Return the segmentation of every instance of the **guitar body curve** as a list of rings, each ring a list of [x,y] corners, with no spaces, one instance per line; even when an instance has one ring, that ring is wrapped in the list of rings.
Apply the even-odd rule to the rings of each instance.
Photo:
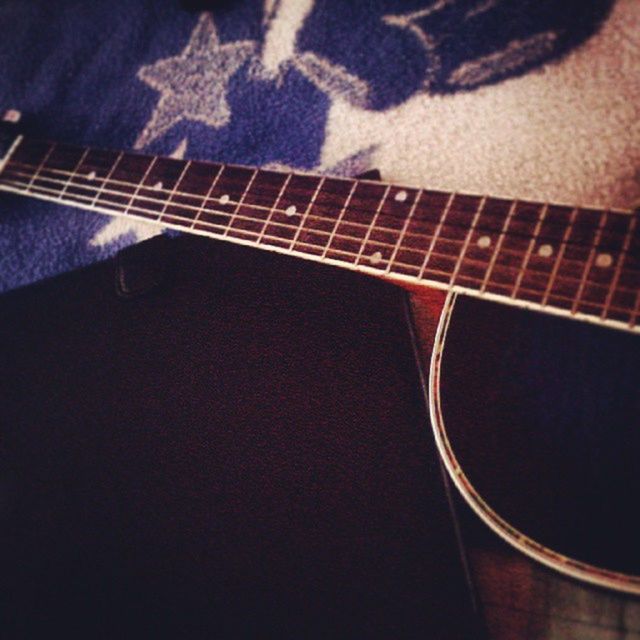
[[[635,512],[640,502],[640,371],[640,343],[631,335],[451,294],[427,305],[414,297],[414,308],[431,317],[430,331],[417,319],[421,342],[434,342],[429,352],[429,401],[433,431],[445,467],[464,499],[491,529],[514,547],[534,559],[565,574],[596,585],[636,594],[640,593],[640,531]]]
[[[322,175],[299,174],[208,162],[158,158],[35,139],[0,130],[0,191],[157,225],[368,274],[425,292],[425,344],[430,353],[430,406],[437,443],[449,472],[469,503],[492,528],[513,545],[549,566],[594,583],[640,594],[640,528],[634,523],[640,485],[637,458],[640,446],[638,378],[640,319],[640,211],[601,209],[471,195]],[[453,316],[455,298],[433,288],[482,297],[480,302],[461,297]],[[527,307],[502,309],[486,300]]]

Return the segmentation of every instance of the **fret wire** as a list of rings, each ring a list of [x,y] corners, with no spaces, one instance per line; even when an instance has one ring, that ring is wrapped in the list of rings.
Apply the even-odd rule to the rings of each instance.
[[[321,258],[325,258],[333,241],[334,237],[341,222],[343,218],[357,186],[358,182],[354,180],[351,188],[343,206],[333,227],[326,244],[321,256]]]
[[[543,307],[547,302],[553,286],[565,251],[566,243],[572,231],[575,220],[579,209],[576,206],[572,211],[569,223],[563,235],[560,245],[550,276],[542,301]]]
[[[164,202],[161,199],[143,195],[139,195],[137,199],[160,204]],[[135,186],[135,183],[131,183],[114,179],[109,181],[111,185],[118,184],[128,187]],[[38,180],[54,183],[63,183],[63,181],[41,175]],[[175,194],[195,199],[199,199],[203,196],[183,192]],[[265,205],[248,204],[251,208],[269,211],[271,209]],[[355,221],[349,221],[349,225],[368,228],[369,224]],[[197,211],[202,205],[198,207],[184,203],[180,203],[181,207]],[[311,214],[307,217],[320,220],[329,220],[332,218]],[[104,193],[111,193],[121,195],[126,193],[113,189],[104,189]],[[407,231],[407,236],[424,237],[423,233]],[[393,232],[398,230],[388,227],[378,227],[377,230]],[[169,193],[168,189],[156,189],[157,193]],[[12,172],[21,176],[26,174],[16,171]],[[368,212],[365,210],[359,210],[353,209],[350,211],[363,212]],[[231,200],[228,202],[233,205],[238,203]],[[48,169],[47,171],[58,171],[56,170]],[[282,209],[278,213],[285,213]],[[357,181],[357,184],[362,181]]]
[[[92,199],[88,196],[84,196],[80,194],[73,194],[67,196],[66,202],[72,204],[81,204]],[[56,189],[49,188],[36,185],[34,188],[44,193],[59,194]],[[298,225],[292,225],[281,222],[271,221],[270,224],[291,229],[297,229]],[[249,216],[237,215],[235,219],[241,219],[253,222],[262,222],[261,218],[254,218]],[[233,214],[213,209],[207,209],[206,211],[219,216],[227,216],[231,217]],[[101,201],[106,205],[111,205],[117,207],[128,207],[118,201],[106,200]],[[154,209],[149,209],[138,206],[139,207],[132,207],[133,210],[146,213],[156,213]],[[23,183],[14,182],[0,179],[0,184],[5,184],[25,187]],[[334,237],[353,240],[358,240],[358,236],[347,236],[340,233]],[[393,246],[377,240],[371,240],[369,241],[381,246],[389,248]],[[191,222],[190,218],[183,217],[176,215],[170,216],[178,220]],[[313,232],[328,236],[331,232],[318,229]],[[199,224],[206,225],[212,225],[216,224],[201,220]],[[160,202],[162,201],[148,198],[151,202]],[[110,190],[104,190],[103,195],[108,194]],[[138,200],[146,199],[143,195],[138,198]],[[244,206],[250,208],[254,205],[247,204]],[[121,192],[112,192],[119,196]],[[246,230],[239,229],[241,232]]]
[[[92,203],[93,207],[97,203],[99,198],[107,185],[111,176],[124,156],[124,152],[120,152],[117,157],[102,183],[102,184],[98,189],[93,199]]]
[[[243,193],[238,201],[235,206],[234,212],[232,214],[225,231],[222,237],[226,237],[228,233],[231,229],[234,221],[237,219],[237,215],[239,211],[241,206],[243,206],[245,198],[255,178],[258,174],[258,168],[254,169],[251,177],[245,188]]]
[[[130,187],[135,187],[136,183],[129,182],[111,178],[110,183],[113,185],[120,185]],[[185,192],[176,192],[176,195],[196,199],[200,199],[201,195]],[[51,173],[69,174],[70,172],[52,168],[43,168],[46,172]],[[27,167],[34,166],[15,161],[11,161],[8,165],[16,166],[19,165]],[[45,177],[40,175],[37,179],[55,182],[54,178]],[[611,211],[617,215],[629,215],[630,212],[624,211]],[[366,213],[371,210],[361,209],[352,209],[353,212],[360,213]],[[270,208],[262,205],[250,205],[255,208],[262,208],[268,211]],[[379,227],[378,230],[396,231],[396,229],[385,227]],[[406,236],[419,236],[419,233],[408,231]],[[455,227],[460,226],[454,222],[445,224],[445,226]],[[518,237],[522,235],[517,233],[510,234],[507,232],[508,237]],[[355,225],[368,226],[364,223],[351,222],[349,223]],[[567,244],[571,245],[576,244],[576,246],[584,246],[569,240]],[[171,190],[161,189],[157,189],[158,193],[168,192]],[[194,205],[181,204],[180,206],[196,208]],[[430,213],[435,213],[435,209],[425,209]],[[139,196],[139,198],[152,199],[144,196]],[[550,224],[554,225],[559,224],[550,221]],[[479,230],[484,230],[484,227],[478,227]],[[325,219],[320,216],[315,216],[316,218]],[[357,183],[367,182],[361,180]],[[229,204],[237,204],[232,201]],[[488,231],[492,231],[492,229],[485,229]],[[14,173],[20,173],[15,170]],[[524,235],[521,237],[529,237]],[[162,202],[158,200],[156,202]]]
[[[446,276],[449,272],[432,268],[428,268],[428,273],[440,276]],[[301,241],[297,244],[313,248],[317,248],[316,244]],[[355,253],[337,249],[334,251],[353,257]],[[318,256],[314,254],[306,254],[296,251],[296,253],[300,253],[306,257],[313,259],[318,259]],[[569,301],[572,299],[567,296],[558,294],[554,297]],[[256,232],[245,230],[239,230],[248,235],[256,235]],[[624,312],[628,310],[613,306],[610,308],[612,309]],[[78,201],[68,200],[65,202],[72,205],[77,205]],[[224,225],[216,225],[213,223],[206,223],[210,226],[224,228]],[[528,291],[536,294],[535,290],[523,287],[523,291]],[[353,263],[344,261],[347,266],[358,267]],[[595,317],[593,313],[583,312],[585,316]],[[411,265],[407,264],[403,266],[417,269],[416,265]],[[277,240],[282,240],[277,236],[265,236]],[[469,278],[479,283],[480,278]],[[599,307],[603,305],[596,303],[595,302],[593,306]],[[436,280],[436,284],[442,284],[440,280]],[[499,296],[507,301],[507,296]],[[567,311],[562,307],[557,307],[562,311]],[[273,247],[277,248],[280,246],[274,243]],[[416,276],[410,276],[415,279],[419,278]],[[541,306],[538,302],[535,306]],[[454,284],[453,289],[457,288]]]
[[[277,196],[273,206],[270,209],[266,219],[258,237],[257,242],[259,243],[264,236],[267,228],[271,221],[273,214],[276,210],[287,187],[291,179],[293,174],[289,173],[286,178]]]
[[[202,224],[203,223],[199,220],[202,213],[209,210],[204,208],[207,202],[211,197],[213,192],[218,182],[218,181],[224,170],[224,166],[220,164],[220,168],[216,175],[212,181],[210,186],[206,194],[199,207],[197,207],[196,214],[193,218],[190,225],[189,229],[194,229],[196,223]],[[189,207],[189,205],[183,205],[185,207]]]
[[[177,195],[181,195],[185,197],[189,197],[194,199],[202,197],[199,195],[186,192],[181,192],[177,190],[178,184],[173,189],[169,190],[161,188],[157,192],[165,192],[170,194],[170,196]],[[109,183],[112,185],[120,184],[124,186],[139,186],[135,183],[132,183],[116,179],[109,178]],[[47,171],[54,173],[70,173],[58,169],[48,168]],[[249,205],[255,208],[262,208],[266,210],[270,210],[270,208],[262,205]],[[153,201],[162,202],[159,200],[155,200],[146,196],[138,196],[139,198]],[[366,224],[353,221],[349,224],[367,226]],[[40,179],[54,182],[54,178],[40,177]],[[421,234],[409,232],[408,235],[419,235]],[[180,206],[188,207],[192,207],[192,205],[185,204]],[[385,228],[380,228],[392,231],[396,231],[395,229]],[[320,216],[314,216],[320,219],[326,219]],[[13,165],[24,164],[20,163],[14,162]],[[354,184],[357,186],[360,181],[359,181]],[[360,211],[365,212],[368,210],[357,210]],[[105,192],[109,190],[104,189]],[[233,201],[230,202],[234,205]],[[154,158],[155,161],[158,158]],[[315,217],[310,215],[309,217]]]
[[[165,201],[161,211],[160,212],[157,217],[157,220],[161,221],[163,215],[166,215],[167,208],[171,203],[177,192],[177,189],[181,181],[183,180],[186,173],[192,162],[190,159],[184,166],[178,178]]]
[[[591,269],[595,255],[596,248],[599,244],[602,234],[603,228],[607,219],[607,212],[606,210],[602,212],[598,227],[582,274],[577,292],[571,309],[571,313],[576,313],[582,295],[587,282],[587,277]]]
[[[448,271],[430,268],[427,271],[427,281],[429,273],[440,276],[448,276]],[[563,294],[554,294],[554,298],[569,302],[573,299]],[[521,288],[523,292],[535,294],[540,293],[536,290],[525,286]],[[505,300],[506,302],[510,300],[509,296],[502,294],[493,294]],[[469,277],[469,280],[474,281],[477,285],[482,281],[479,278]],[[618,311],[627,312],[629,310],[614,306],[612,309]],[[588,312],[580,312],[584,315],[592,317],[596,317],[594,313]],[[446,285],[455,291],[461,285]],[[554,307],[564,312],[568,311],[563,307],[558,306]],[[593,306],[598,307],[603,306],[599,303],[595,303],[594,301]],[[538,307],[542,307],[540,303],[530,303]],[[443,284],[441,280],[437,280],[438,284]],[[408,267],[413,265],[404,265]],[[411,276],[415,278],[417,276]]]
[[[85,148],[85,149],[75,166],[73,172],[71,172],[69,177],[65,183],[60,193],[59,198],[62,199],[66,192],[69,186],[71,186],[71,181],[75,175],[77,177],[77,171],[84,161],[90,150],[89,148]]]
[[[20,135],[15,138],[15,139],[9,148],[7,152],[4,157],[0,159],[0,174],[2,174],[5,168],[11,160],[21,144],[24,140],[24,136]]]
[[[430,243],[419,273],[419,278],[422,278],[423,274],[432,255],[435,244],[439,237],[443,226],[451,207],[456,194],[457,193],[451,193],[448,199],[443,212],[438,222]]]
[[[288,251],[292,251],[302,231],[305,222],[309,215],[311,209],[320,190],[326,179],[327,178],[323,176],[320,180],[313,194],[311,199],[308,204],[297,228],[297,230],[288,248]]]
[[[199,208],[191,205],[180,204],[181,207],[198,211],[200,210],[213,212],[215,211],[203,207],[206,202],[202,202]],[[154,203],[163,203],[161,199],[152,198],[147,196],[137,195],[137,201],[144,200]],[[411,236],[428,240],[430,236],[424,233],[408,232],[406,236]],[[54,183],[64,184],[64,182],[54,179],[40,176],[39,180]],[[103,188],[102,195],[109,194],[122,195],[122,192]],[[350,225],[356,226],[369,227],[365,223],[349,222]],[[244,205],[250,208],[261,209],[267,208],[260,205]],[[325,218],[319,216],[309,215],[308,218],[316,218],[324,220]],[[548,275],[548,272],[536,270],[531,273],[538,273]],[[246,218],[249,220],[259,222],[262,220],[255,218]],[[449,239],[448,242],[455,243],[460,241],[453,239]],[[515,255],[519,253],[506,249],[506,251]],[[360,238],[354,236],[347,239],[359,240]],[[150,213],[156,214],[158,210],[149,210]],[[483,261],[475,260],[479,264],[485,264]],[[317,230],[317,233],[328,233],[328,232]],[[193,228],[194,223],[192,219],[191,224],[191,228]],[[384,228],[389,231],[395,231],[397,230]],[[282,226],[282,223],[275,223],[271,223]],[[220,172],[216,177],[216,182],[220,175]],[[6,181],[7,177],[3,175],[3,179]],[[236,216],[240,219],[244,216]],[[567,261],[575,261],[569,258]],[[375,244],[382,244],[379,241]],[[109,183],[117,182],[113,180]],[[200,198],[203,196],[194,196]],[[171,216],[175,218],[180,216]],[[595,284],[590,281],[589,284]],[[56,191],[50,190],[55,193]]]
[[[531,239],[528,246],[520,269],[510,297],[515,298],[527,268],[532,255],[533,249],[538,239],[539,232],[543,224],[549,209],[549,204],[545,203],[542,207]]]
[[[400,234],[394,248],[393,252],[388,261],[386,273],[390,273],[393,264],[399,251],[406,234],[419,200],[425,190],[420,189],[416,192],[414,202],[405,221]]]
[[[152,159],[142,178],[138,183],[126,207],[125,206],[125,211],[132,206],[134,201],[138,195],[140,190],[147,179],[152,169],[155,165],[158,158],[157,156]]]
[[[136,198],[139,201],[146,201],[160,204],[164,202],[162,199],[154,198],[148,196],[140,195]],[[431,237],[424,233],[408,232],[407,235],[412,235],[419,238],[427,239]],[[124,193],[116,190],[104,189],[103,194],[125,195]],[[246,204],[244,206],[254,209],[267,210],[270,208],[260,205]],[[38,180],[53,183],[58,183],[62,184],[64,182],[50,178],[42,177]],[[196,210],[203,208],[180,203],[179,207],[191,210]],[[314,218],[320,220],[330,220],[331,218],[310,214],[307,218]],[[368,227],[368,224],[351,221],[348,224],[353,226]],[[385,227],[377,227],[380,230],[394,232],[398,230]],[[330,233],[319,229],[313,231],[319,233]],[[215,213],[215,211],[206,208],[203,210]],[[257,218],[246,218],[250,220],[261,221]],[[271,224],[281,224],[283,223],[271,222]],[[280,213],[286,213],[282,210],[279,210]],[[194,196],[200,198],[203,196]],[[48,187],[40,187],[45,189]],[[355,236],[354,239],[359,239]],[[116,182],[112,180],[111,183]],[[237,216],[241,218],[244,216]]]
[[[479,203],[477,210],[472,220],[468,233],[467,233],[462,247],[453,272],[450,278],[450,284],[453,285],[460,269],[467,249],[479,218],[486,204],[487,196],[484,196]]]
[[[493,271],[505,236],[509,225],[518,204],[518,200],[513,200],[504,222],[494,249],[479,292],[483,294],[490,280],[491,275]]]
[[[78,206],[86,203],[88,208],[96,208],[89,201],[91,197],[78,195],[67,196],[66,204],[74,205]],[[111,204],[112,206],[111,212],[127,214],[123,205],[120,203],[107,201],[105,204]],[[214,228],[224,229],[227,226],[203,221],[201,224]],[[444,275],[448,275],[448,272],[436,269],[430,268],[426,270],[434,274]],[[37,187],[34,187],[44,194],[48,192],[55,194],[57,194],[58,191],[35,186]],[[155,213],[155,211],[139,207],[135,207],[138,211],[146,213]],[[397,263],[398,265],[413,269],[418,269],[416,265],[401,263]],[[373,243],[382,246],[390,247],[394,245],[387,245],[381,241],[369,240]],[[306,245],[317,248],[316,244],[300,241],[299,240],[298,244]],[[568,296],[564,296],[561,294],[554,294],[554,297],[562,299],[571,300]],[[523,287],[523,290],[536,293],[536,290],[527,287]],[[343,237],[348,239],[357,240],[357,237],[345,236],[341,236],[337,235],[337,237]],[[628,312],[628,309],[621,309],[612,305],[610,308]],[[277,240],[281,240],[280,236],[265,236]],[[243,233],[256,233],[247,230],[237,229]],[[446,254],[439,254],[433,251],[433,255],[446,257]],[[283,226],[288,226],[293,228],[293,225],[285,225],[282,223],[271,223]],[[593,286],[605,287],[604,286],[594,281]],[[568,277],[561,277],[564,279],[578,280],[576,278]],[[470,278],[470,280],[480,282],[480,278]],[[218,215],[225,215],[224,212],[218,212],[212,211]],[[31,192],[33,196],[38,196],[38,192]],[[420,276],[416,275],[410,277],[414,277],[420,280]],[[598,303],[594,303],[594,306],[604,306]],[[3,182],[6,184],[11,184],[0,180],[0,186]],[[346,252],[350,255],[354,256],[357,254]],[[19,184],[23,188],[24,190],[25,184]],[[185,221],[190,221],[190,219],[185,219]],[[335,251],[345,251],[336,249]],[[176,219],[180,219],[177,215]],[[511,269],[515,267],[507,267]],[[123,207],[122,210],[118,207]],[[483,264],[478,261],[474,261]],[[113,208],[114,206],[118,208]]]
[[[355,265],[362,259],[362,255],[368,242],[374,226],[386,199],[391,188],[391,185],[388,185],[384,191],[382,195],[377,208],[371,221],[367,227],[367,230],[364,238],[360,245],[360,248],[355,261]]]
[[[35,165],[28,164],[13,160],[7,163],[15,166],[20,165],[29,168],[33,168]],[[114,184],[121,184],[124,186],[135,186],[135,183],[115,179],[111,181]],[[47,171],[56,173],[69,174],[69,171],[53,168],[47,168]],[[386,184],[382,182],[373,182],[369,180],[358,180],[357,183],[371,183],[379,186],[383,186]],[[195,198],[201,196],[185,192],[180,192],[175,195],[182,195]],[[329,176],[335,180],[346,181],[352,179],[343,178],[336,176]],[[612,210],[613,213],[628,214],[632,212],[621,210]],[[138,157],[145,157],[141,154],[128,154]],[[402,188],[403,185],[388,185],[397,188]],[[158,189],[158,192],[169,191],[165,189]],[[239,165],[225,165],[231,167],[241,166]],[[210,163],[203,161],[203,164],[210,164]],[[413,189],[413,187],[405,187],[409,188]],[[475,194],[467,194],[471,196]]]
[[[637,218],[634,214],[630,219],[630,220],[623,244],[622,250],[611,282],[609,288],[602,313],[600,319],[605,320],[611,303],[617,287],[617,284],[621,275],[623,265],[637,222]]]
[[[49,149],[45,155],[42,161],[38,164],[36,169],[31,178],[27,187],[27,191],[31,187],[39,175],[44,165],[48,160],[57,145],[56,143],[52,143]]]

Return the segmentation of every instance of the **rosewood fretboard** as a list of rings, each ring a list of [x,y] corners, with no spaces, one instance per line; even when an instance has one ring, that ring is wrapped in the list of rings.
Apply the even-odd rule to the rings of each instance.
[[[280,172],[204,162],[188,161],[87,148],[20,138],[0,165],[0,189],[95,211],[151,221],[166,226],[316,260],[416,284],[448,289],[630,330],[639,331],[640,293],[640,249],[638,213],[553,205],[403,187],[369,181]]]

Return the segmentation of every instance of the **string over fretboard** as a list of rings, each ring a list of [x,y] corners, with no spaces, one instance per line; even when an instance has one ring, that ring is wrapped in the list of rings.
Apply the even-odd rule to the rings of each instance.
[[[390,185],[371,181],[282,172],[222,164],[157,157],[24,139],[12,149],[0,177],[1,190],[115,215],[129,216],[192,232],[321,261],[406,282],[457,291],[636,331],[640,309],[640,246],[637,213],[571,207]]]

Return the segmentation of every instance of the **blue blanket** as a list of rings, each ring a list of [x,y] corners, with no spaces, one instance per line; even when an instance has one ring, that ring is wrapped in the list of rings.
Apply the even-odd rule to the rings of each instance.
[[[0,4],[0,111],[13,109],[22,113],[22,127],[27,134],[73,142],[192,158],[351,173],[392,161],[395,153],[409,158],[391,177],[429,184],[431,171],[433,185],[465,189],[481,181],[486,190],[526,191],[528,175],[520,169],[516,178],[485,175],[471,167],[457,175],[450,168],[438,175],[426,161],[447,168],[447,149],[463,139],[468,115],[481,130],[488,110],[472,111],[502,86],[516,87],[516,96],[526,96],[527,85],[512,84],[570,62],[611,19],[613,0],[425,0],[405,1],[276,0],[212,3],[210,12],[187,7],[176,0],[163,2],[144,0],[82,2],[78,0],[6,0]],[[0,290],[7,290],[110,256],[120,248],[153,233],[150,227],[111,221],[107,217],[2,193],[0,197]],[[412,145],[415,131],[449,119],[462,132],[428,146],[420,138]],[[522,131],[520,106],[505,108],[504,126],[522,134],[518,150],[528,145]],[[479,155],[491,158],[491,131]],[[429,109],[435,119],[429,126],[418,110]],[[605,183],[596,195],[616,191]],[[466,162],[463,155],[451,165],[462,168]],[[630,3],[621,1],[625,12],[636,12]],[[541,150],[533,159],[539,167]]]

